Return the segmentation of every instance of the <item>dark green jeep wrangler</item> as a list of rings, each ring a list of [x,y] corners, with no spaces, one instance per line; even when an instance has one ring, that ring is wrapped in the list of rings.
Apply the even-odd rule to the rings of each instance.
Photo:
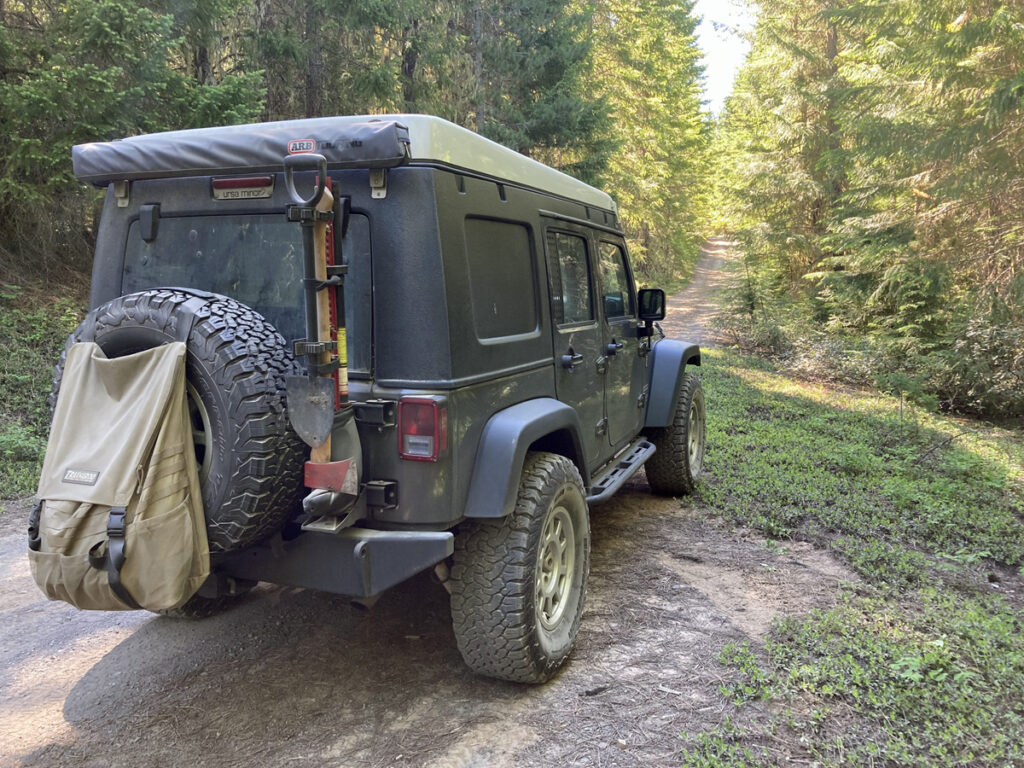
[[[187,389],[213,565],[210,580],[177,613],[209,615],[260,580],[368,598],[424,569],[434,568],[450,592],[455,635],[466,662],[479,673],[515,681],[540,682],[552,676],[571,652],[583,612],[590,553],[589,507],[607,501],[642,465],[655,492],[678,495],[692,490],[704,457],[704,403],[699,381],[686,367],[701,364],[698,346],[664,338],[654,324],[665,315],[664,292],[637,289],[614,202],[607,194],[441,119],[419,115],[326,118],[153,134],[74,148],[75,175],[107,189],[93,270],[90,313],[71,339],[94,341],[111,357],[173,341],[187,343]],[[315,275],[315,238],[325,239],[326,263]],[[334,201],[321,205],[325,185]]]

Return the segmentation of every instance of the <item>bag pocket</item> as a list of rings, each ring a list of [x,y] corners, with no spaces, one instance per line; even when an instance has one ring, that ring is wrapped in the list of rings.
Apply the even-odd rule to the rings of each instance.
[[[166,610],[177,607],[191,597],[197,587],[190,578],[193,565],[194,549],[190,498],[187,494],[183,501],[165,512],[135,520],[128,527],[126,535],[126,561],[121,572],[122,582],[140,606],[152,611]]]
[[[32,574],[36,583],[48,599],[64,601],[80,609],[103,610],[130,610],[128,606],[119,600],[110,588],[107,573],[94,568],[89,564],[87,555],[79,554],[69,556],[51,552],[30,551],[28,555]]]

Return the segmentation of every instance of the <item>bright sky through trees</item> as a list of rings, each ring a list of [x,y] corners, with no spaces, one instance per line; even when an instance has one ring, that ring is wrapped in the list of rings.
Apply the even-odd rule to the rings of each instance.
[[[756,11],[752,4],[741,0],[697,0],[695,11],[702,19],[697,31],[699,45],[704,52],[705,80],[705,96],[713,113],[719,114],[727,97],[731,91],[736,74],[743,62],[749,49],[749,43],[744,34],[753,30]]]

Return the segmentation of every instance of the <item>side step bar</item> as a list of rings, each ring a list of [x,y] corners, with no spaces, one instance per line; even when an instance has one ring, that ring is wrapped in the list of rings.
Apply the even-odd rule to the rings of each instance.
[[[589,505],[593,505],[605,502],[654,454],[656,449],[654,444],[645,439],[640,438],[623,451],[596,479],[591,488],[591,494],[586,499]]]

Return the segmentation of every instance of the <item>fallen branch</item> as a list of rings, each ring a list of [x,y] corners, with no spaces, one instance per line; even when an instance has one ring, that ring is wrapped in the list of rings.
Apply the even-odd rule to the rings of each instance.
[[[913,464],[916,465],[921,463],[927,457],[940,448],[948,444],[958,437],[969,433],[970,430],[966,430],[955,434],[937,443],[920,456]]]

